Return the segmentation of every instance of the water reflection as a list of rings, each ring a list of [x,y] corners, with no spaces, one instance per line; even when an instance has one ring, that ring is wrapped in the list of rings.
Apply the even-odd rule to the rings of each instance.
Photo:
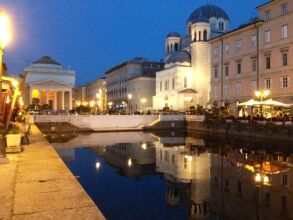
[[[235,139],[228,139],[221,137],[208,137],[204,135],[190,134],[175,134],[170,132],[160,133],[112,133],[81,135],[65,143],[53,143],[65,160],[74,173],[82,179],[89,168],[79,169],[78,173],[68,161],[79,155],[74,148],[84,147],[98,158],[102,158],[104,162],[96,161],[93,168],[101,172],[106,164],[114,169],[116,174],[112,174],[107,171],[105,175],[116,175],[132,179],[145,184],[141,191],[136,191],[137,195],[133,195],[125,189],[128,194],[128,199],[138,196],[134,201],[143,203],[140,207],[137,203],[136,215],[132,217],[130,207],[120,207],[128,210],[127,214],[120,213],[119,218],[112,215],[111,210],[102,210],[109,219],[210,219],[293,219],[293,178],[292,167],[293,155],[290,148],[292,143],[265,142],[259,143],[258,141]],[[145,197],[151,197],[159,203],[155,206],[161,211],[156,212],[151,210],[155,209],[150,203],[144,204]],[[148,181],[147,177],[158,176],[164,187],[161,190],[160,185],[153,184],[158,180]],[[158,187],[158,194],[148,194],[147,190]],[[75,166],[83,166],[84,161],[77,161]],[[136,182],[126,183],[133,187]],[[153,208],[146,212],[147,206]],[[158,202],[163,195],[164,201]],[[109,204],[115,204],[113,199]],[[119,184],[125,184],[122,180]],[[107,182],[110,188],[111,182]],[[175,209],[180,213],[174,213]]]

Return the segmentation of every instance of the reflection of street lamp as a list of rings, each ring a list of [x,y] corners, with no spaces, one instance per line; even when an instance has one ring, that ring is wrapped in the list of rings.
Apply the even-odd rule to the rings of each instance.
[[[267,175],[260,173],[256,173],[255,178],[254,176],[254,180],[256,184],[256,200],[257,206],[256,204],[257,211],[256,209],[258,220],[259,218],[259,198],[260,188],[264,185],[269,185],[269,177]]]
[[[261,101],[260,106],[261,118],[263,117],[262,104],[263,99],[267,97],[270,93],[270,91],[268,90],[265,90],[261,91],[255,91],[255,96],[258,98],[260,98],[260,103]]]

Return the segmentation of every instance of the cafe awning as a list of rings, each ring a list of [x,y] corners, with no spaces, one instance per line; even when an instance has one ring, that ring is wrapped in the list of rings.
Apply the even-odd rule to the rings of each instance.
[[[290,105],[271,99],[269,99],[264,101],[263,100],[262,105],[274,106],[285,107],[290,107]]]
[[[245,102],[239,103],[237,103],[237,106],[250,106],[259,105],[262,103],[253,99],[251,99]]]

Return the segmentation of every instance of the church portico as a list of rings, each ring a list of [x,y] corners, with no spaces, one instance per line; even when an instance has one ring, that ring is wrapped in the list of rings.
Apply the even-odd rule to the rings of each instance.
[[[68,70],[64,70],[60,64],[53,60],[49,57],[43,57],[25,69],[24,76],[24,86],[23,86],[25,97],[25,105],[29,106],[32,104],[41,106],[48,105],[50,109],[55,110],[72,110],[72,88],[74,87],[75,79],[75,75],[74,71]]]

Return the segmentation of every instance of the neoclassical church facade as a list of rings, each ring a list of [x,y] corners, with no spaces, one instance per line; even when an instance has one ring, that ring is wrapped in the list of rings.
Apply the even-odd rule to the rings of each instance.
[[[71,70],[63,69],[62,65],[57,62],[50,57],[45,56],[40,59],[34,62],[30,65],[25,68],[22,75],[23,79],[23,91],[25,99],[24,101],[26,106],[28,106],[36,101],[40,105],[48,104],[52,110],[72,110],[72,89],[75,84],[75,72]]]
[[[165,69],[156,73],[156,96],[153,97],[154,109],[161,110],[166,107],[176,111],[186,111],[192,106],[201,105],[205,107],[209,103],[210,87],[211,57],[211,46],[208,40],[225,33],[229,30],[230,24],[230,20],[225,11],[217,6],[208,4],[200,7],[193,11],[186,23],[186,36],[182,37],[178,32],[172,32],[167,35],[165,41],[165,62],[166,60]]]

